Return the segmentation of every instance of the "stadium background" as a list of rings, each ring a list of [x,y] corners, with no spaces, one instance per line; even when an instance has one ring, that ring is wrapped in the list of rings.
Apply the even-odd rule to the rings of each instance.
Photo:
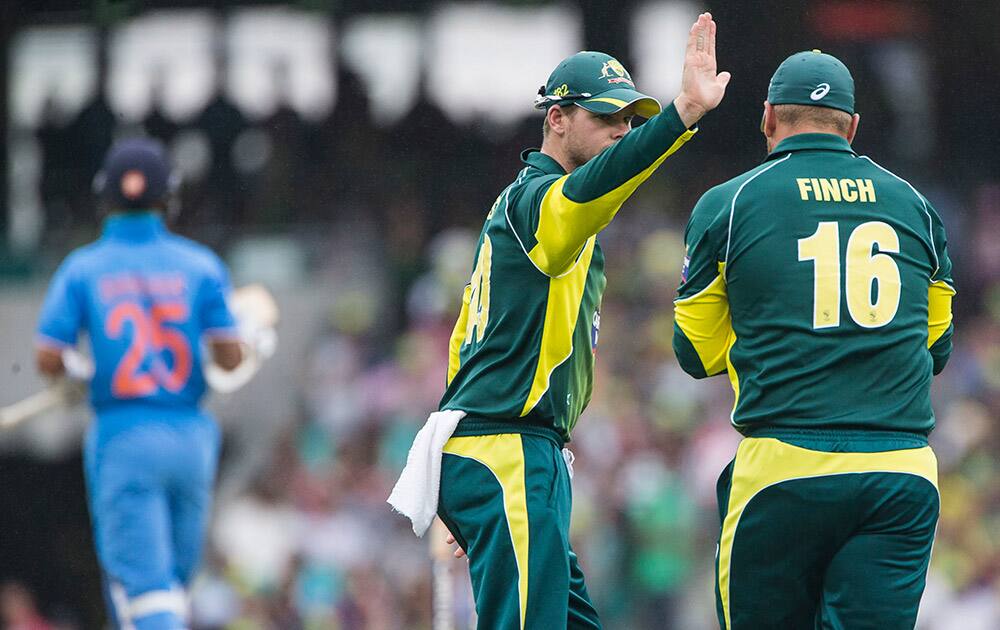
[[[383,504],[412,437],[443,391],[446,343],[483,215],[519,167],[518,151],[540,143],[540,118],[529,103],[557,60],[582,48],[611,51],[631,69],[641,88],[666,102],[676,94],[684,32],[699,10],[711,9],[720,25],[719,64],[735,76],[723,105],[704,120],[699,135],[639,192],[603,237],[609,263],[595,398],[576,430],[573,535],[596,602],[609,628],[711,628],[712,562],[717,525],[713,483],[739,440],[727,423],[731,396],[726,379],[692,382],[679,370],[670,351],[671,305],[682,256],[681,229],[699,193],[755,164],[765,152],[757,127],[768,76],[787,53],[817,47],[837,55],[854,71],[863,126],[854,147],[910,179],[937,206],[948,228],[958,287],[955,355],[934,387],[943,508],[920,628],[1000,628],[1000,163],[995,154],[1000,136],[1000,4],[993,2],[733,1],[704,4],[677,0],[456,3],[391,0],[304,0],[288,3],[98,1],[91,3],[22,0],[0,3],[0,146],[6,155],[0,194],[0,405],[12,402],[43,386],[32,366],[31,332],[47,279],[67,251],[95,236],[99,225],[89,181],[113,137],[142,131],[166,141],[184,177],[176,229],[216,248],[232,267],[236,284],[261,280],[275,292],[283,308],[279,352],[248,389],[212,401],[227,438],[208,553],[194,596],[195,628],[426,628],[430,620],[430,569],[424,545]],[[57,628],[98,628],[103,617],[81,481],[79,442],[87,411],[57,413],[0,437],[0,621],[6,628],[33,605]],[[454,561],[459,604],[468,598],[462,561]],[[453,613],[460,629],[470,618],[467,603]]]

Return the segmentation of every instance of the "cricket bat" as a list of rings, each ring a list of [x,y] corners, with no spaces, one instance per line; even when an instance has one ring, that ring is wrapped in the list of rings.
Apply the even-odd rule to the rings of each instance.
[[[451,572],[451,565],[454,559],[452,546],[446,542],[449,532],[447,528],[439,518],[435,518],[428,534],[428,541],[432,563],[432,587],[433,597],[432,620],[432,630],[454,630],[454,591]]]
[[[90,358],[75,348],[65,348],[61,352],[65,374],[45,389],[0,409],[0,430],[11,429],[32,418],[58,408],[72,406],[83,400],[86,390],[86,385],[94,375],[94,364]]]
[[[66,379],[61,379],[49,387],[26,398],[0,409],[0,430],[12,429],[25,421],[60,407],[67,407],[81,399],[82,389],[78,383],[74,383]]]

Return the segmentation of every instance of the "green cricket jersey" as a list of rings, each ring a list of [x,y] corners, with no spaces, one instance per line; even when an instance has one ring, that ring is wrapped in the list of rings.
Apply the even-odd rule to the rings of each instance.
[[[496,200],[488,214],[478,242],[471,281],[465,289],[462,309],[451,338],[448,386],[439,408],[464,410],[468,415],[454,435],[526,432],[538,427],[556,431],[565,442],[591,395],[601,300],[605,286],[604,258],[595,236],[611,221],[623,203],[656,168],[694,134],[685,127],[672,105],[568,175],[553,158],[532,149],[521,154],[526,166]]]
[[[757,429],[850,428],[930,433],[934,424],[929,392],[932,376],[943,369],[952,348],[951,300],[954,293],[944,227],[935,209],[911,185],[864,156],[856,155],[842,136],[812,133],[792,136],[781,142],[762,165],[707,192],[695,207],[685,233],[687,256],[675,309],[674,349],[683,369],[698,378],[727,372],[736,396],[732,423],[746,435]]]

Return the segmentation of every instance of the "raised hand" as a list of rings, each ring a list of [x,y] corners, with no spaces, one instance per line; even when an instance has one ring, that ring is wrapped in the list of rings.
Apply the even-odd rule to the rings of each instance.
[[[689,127],[696,123],[704,114],[713,109],[721,102],[731,76],[729,72],[717,73],[716,48],[716,25],[710,13],[701,13],[690,29],[682,75],[681,94],[673,101],[682,121]]]

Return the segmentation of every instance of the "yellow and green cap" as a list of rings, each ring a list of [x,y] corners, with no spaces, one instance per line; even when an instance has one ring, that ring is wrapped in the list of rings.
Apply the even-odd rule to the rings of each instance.
[[[602,52],[582,51],[563,60],[550,75],[546,84],[540,88],[534,104],[537,109],[547,109],[553,105],[576,105],[597,114],[611,114],[635,103],[637,114],[645,118],[649,118],[659,113],[662,108],[656,99],[638,92],[629,73],[617,59]]]
[[[853,114],[855,105],[854,82],[849,70],[840,60],[833,56],[814,49],[793,54],[780,64],[772,77],[768,88],[767,99],[772,105],[793,104],[827,107]]]

